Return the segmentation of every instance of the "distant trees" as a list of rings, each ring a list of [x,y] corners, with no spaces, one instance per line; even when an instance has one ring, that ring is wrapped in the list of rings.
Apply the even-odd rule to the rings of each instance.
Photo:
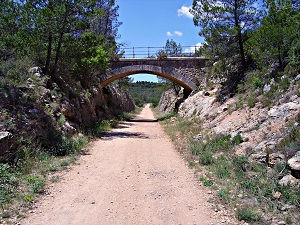
[[[132,83],[130,84],[129,89],[130,93],[133,98],[136,105],[140,107],[144,105],[146,103],[152,103],[152,106],[155,107],[158,105],[159,101],[164,90],[164,85],[161,83],[157,83],[145,81],[137,81],[139,82]]]
[[[159,50],[156,55],[157,55],[158,58],[176,57],[178,57],[182,56],[182,48],[180,43],[176,43],[173,39],[170,40],[168,39],[163,49]]]

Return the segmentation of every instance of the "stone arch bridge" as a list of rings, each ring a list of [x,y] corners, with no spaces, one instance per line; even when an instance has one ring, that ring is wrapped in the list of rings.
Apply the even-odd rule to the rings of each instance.
[[[201,77],[203,80],[203,73],[201,68],[205,67],[205,63],[206,59],[203,57],[169,57],[164,59],[154,58],[134,58],[130,59],[126,58],[121,58],[117,60],[112,60],[110,68],[106,72],[106,78],[102,81],[100,85],[102,88],[104,87],[113,81],[123,77],[136,74],[143,73],[151,74],[163,77],[172,81],[178,84],[184,88],[186,94],[188,94],[198,86],[199,86],[201,82]]]

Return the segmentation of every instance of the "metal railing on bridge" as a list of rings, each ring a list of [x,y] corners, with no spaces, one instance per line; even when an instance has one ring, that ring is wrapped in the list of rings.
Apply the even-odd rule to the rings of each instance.
[[[122,58],[148,58],[179,57],[191,57],[200,56],[199,53],[200,46],[182,46],[179,48],[174,48],[176,49],[171,48],[159,47],[129,47],[121,48],[120,51],[119,56]]]

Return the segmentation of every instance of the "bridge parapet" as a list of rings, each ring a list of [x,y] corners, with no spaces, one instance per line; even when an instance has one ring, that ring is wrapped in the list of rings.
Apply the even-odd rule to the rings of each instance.
[[[165,47],[167,46],[161,47],[129,47],[121,48],[120,51],[121,52],[120,57],[123,58],[156,58],[159,54],[163,52],[169,56],[184,57],[194,57],[196,56],[196,52],[202,47],[198,45],[195,46],[181,46],[174,49],[170,49]]]

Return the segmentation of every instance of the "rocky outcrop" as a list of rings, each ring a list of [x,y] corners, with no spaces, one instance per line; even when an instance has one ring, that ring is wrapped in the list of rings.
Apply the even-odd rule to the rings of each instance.
[[[223,103],[217,102],[218,89],[204,90],[193,94],[184,101],[180,106],[178,111],[180,116],[189,118],[194,117],[201,118],[201,126],[204,133],[223,135],[231,134],[232,137],[238,134],[242,137],[243,141],[239,145],[234,148],[237,155],[249,155],[251,160],[264,164],[269,167],[273,167],[277,164],[286,164],[287,159],[293,176],[299,178],[299,157],[296,153],[297,148],[288,148],[284,151],[280,151],[277,146],[287,135],[290,131],[292,127],[299,127],[299,121],[295,123],[295,118],[300,115],[300,106],[299,85],[295,83],[294,85],[291,85],[288,91],[278,95],[278,100],[272,106],[264,107],[262,103],[258,101],[254,107],[249,107],[246,101],[240,99],[236,96],[228,99]],[[159,108],[162,111],[169,110],[168,105],[175,101],[173,96],[166,92]],[[199,134],[193,138],[197,140],[201,139],[203,135]],[[263,96],[258,96],[258,99],[262,99]],[[264,91],[268,92],[267,86]]]
[[[67,136],[71,136],[79,132],[90,128],[101,121],[106,117],[115,116],[123,112],[132,111],[135,107],[130,95],[128,92],[120,89],[115,85],[109,85],[103,90],[99,87],[95,86],[85,90],[80,84],[70,84],[62,80],[59,85],[55,83],[47,76],[43,75],[39,67],[35,67],[28,70],[31,75],[23,85],[7,85],[3,88],[0,88],[0,104],[1,108],[0,117],[0,132],[1,136],[0,141],[0,161],[10,161],[14,159],[17,153],[18,146],[24,142],[36,143],[37,147],[48,147],[57,132]]]
[[[163,112],[173,112],[175,109],[176,102],[180,99],[179,98],[176,94],[174,90],[175,89],[169,89],[163,93],[160,100],[158,105],[158,109]]]

